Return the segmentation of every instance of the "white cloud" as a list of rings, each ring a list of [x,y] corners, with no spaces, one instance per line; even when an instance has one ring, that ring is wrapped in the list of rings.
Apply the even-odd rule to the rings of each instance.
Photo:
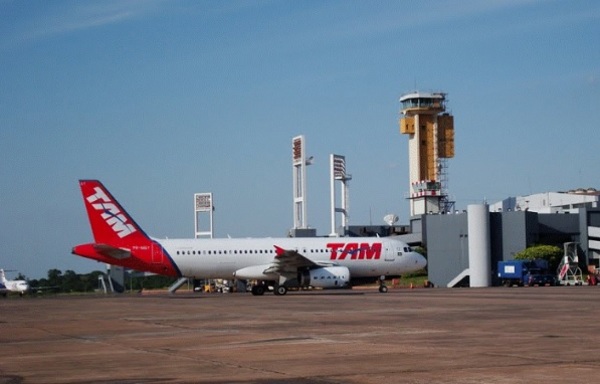
[[[14,26],[11,28],[11,32],[3,37],[0,46],[5,49],[14,46],[29,42],[51,38],[56,36],[118,23],[156,13],[162,4],[163,0],[146,1],[134,0],[127,1],[107,1],[95,3],[82,2],[64,3],[58,3],[48,2],[48,8],[42,13],[33,11],[25,13],[28,17],[13,21]]]

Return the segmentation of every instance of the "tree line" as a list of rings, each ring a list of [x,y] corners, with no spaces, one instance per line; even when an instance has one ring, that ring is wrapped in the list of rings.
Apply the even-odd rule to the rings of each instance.
[[[16,279],[28,280],[31,292],[38,292],[42,293],[46,292],[59,293],[76,293],[93,292],[101,288],[99,281],[99,277],[107,275],[103,272],[99,271],[95,271],[85,274],[78,274],[71,270],[62,271],[58,269],[52,269],[47,272],[47,278],[35,279],[28,279],[24,276],[19,274]],[[126,271],[125,278],[125,289],[128,290],[138,291],[142,289],[158,289],[167,287],[175,282],[175,278],[157,275],[133,277],[134,276]]]

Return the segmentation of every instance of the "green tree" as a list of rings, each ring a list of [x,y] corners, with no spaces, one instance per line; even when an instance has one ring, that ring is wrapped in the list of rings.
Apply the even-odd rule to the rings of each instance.
[[[100,271],[94,271],[92,272],[84,275],[80,275],[81,280],[83,288],[83,291],[87,292],[91,292],[98,288],[98,277],[104,274]]]
[[[62,291],[66,292],[83,291],[80,277],[82,275],[77,275],[74,271],[68,270],[64,272],[62,280]]]
[[[171,277],[167,276],[155,275],[150,276],[134,277],[133,278],[129,277],[128,281],[126,283],[126,289],[131,289],[135,290],[144,289],[159,289],[163,288],[168,287],[174,283],[178,279]]]
[[[551,269],[556,269],[558,266],[563,255],[563,250],[557,246],[549,245],[534,245],[523,250],[517,253],[514,258],[517,260],[527,260],[542,259],[547,260]]]
[[[60,287],[62,284],[62,271],[61,271],[57,269],[52,269],[48,271],[48,285]]]

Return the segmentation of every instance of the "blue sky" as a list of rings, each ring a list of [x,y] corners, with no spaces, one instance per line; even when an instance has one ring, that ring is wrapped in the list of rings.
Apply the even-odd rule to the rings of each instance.
[[[458,209],[486,200],[492,202],[511,196],[584,187],[600,188],[600,2],[594,1],[184,1],[0,1],[0,267],[17,270],[31,278],[45,277],[50,268],[87,273],[103,266],[69,254],[73,245],[92,241],[77,179],[99,178],[148,233],[158,237],[194,237],[193,193],[214,192],[216,236],[284,236],[293,224],[291,140],[302,133],[315,163],[308,168],[308,223],[322,234],[329,233],[328,155],[334,153],[346,156],[348,172],[353,176],[350,186],[350,224],[383,224],[383,215],[395,212],[405,224],[409,219],[407,138],[398,132],[399,96],[412,90],[448,92],[448,107],[455,119],[456,157],[449,160],[449,189]]]

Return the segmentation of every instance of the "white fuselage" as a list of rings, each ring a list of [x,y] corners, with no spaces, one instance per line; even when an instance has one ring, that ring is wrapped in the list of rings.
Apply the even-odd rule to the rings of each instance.
[[[24,280],[4,280],[3,279],[2,284],[4,287],[3,291],[0,287],[0,292],[16,292],[20,294],[22,294],[29,290],[29,284]]]
[[[247,267],[269,265],[277,258],[275,246],[288,250],[294,250],[319,265],[336,265],[348,267],[352,278],[387,276],[395,276],[425,268],[426,259],[403,242],[392,238],[371,238],[281,238],[239,239],[155,239],[165,250],[185,277],[231,279],[238,270]],[[158,264],[163,260],[155,260]]]

